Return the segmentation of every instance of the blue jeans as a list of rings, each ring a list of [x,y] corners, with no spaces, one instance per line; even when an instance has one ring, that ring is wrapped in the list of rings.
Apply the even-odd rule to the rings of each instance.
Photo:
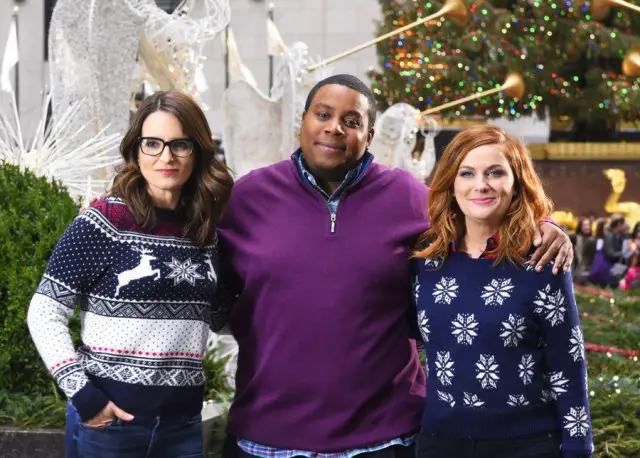
[[[165,419],[158,417],[143,417],[137,416],[134,420],[127,422],[116,418],[112,423],[104,427],[93,427],[83,424],[75,412],[77,420],[74,424],[67,424],[67,435],[72,429],[72,440],[67,436],[67,449],[66,458],[202,458],[204,455],[201,414],[188,418]],[[68,413],[68,422],[73,416]],[[75,410],[71,405],[68,410]]]
[[[69,400],[67,407],[65,434],[65,458],[80,458],[77,452],[77,448],[75,440],[77,426],[80,421],[80,416]]]
[[[416,458],[555,458],[562,458],[561,445],[561,437],[559,432],[548,432],[510,438],[492,439],[476,439],[443,437],[421,432],[418,436],[416,443]]]

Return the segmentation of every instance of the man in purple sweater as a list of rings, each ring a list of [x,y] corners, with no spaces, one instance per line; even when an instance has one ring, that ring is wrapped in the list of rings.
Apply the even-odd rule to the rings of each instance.
[[[296,456],[349,458],[353,456],[377,458],[413,457],[413,439],[419,427],[425,396],[425,375],[420,365],[414,339],[409,255],[418,235],[426,230],[427,187],[401,169],[390,169],[375,163],[367,148],[374,134],[375,100],[368,86],[351,75],[336,75],[319,82],[309,95],[302,120],[299,149],[290,159],[252,172],[238,181],[219,230],[225,266],[219,276],[238,293],[229,320],[229,327],[239,346],[236,393],[229,415],[225,458],[253,457],[284,458]],[[555,225],[542,223],[537,258],[542,266],[556,255],[556,266],[569,268],[573,257],[568,237]]]

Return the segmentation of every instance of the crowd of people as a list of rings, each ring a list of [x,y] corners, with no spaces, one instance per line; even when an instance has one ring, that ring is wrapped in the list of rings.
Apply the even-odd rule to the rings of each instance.
[[[640,222],[636,223],[632,229],[623,215],[615,214],[607,218],[584,217],[579,220],[574,233],[571,237],[575,255],[573,269],[574,280],[577,284],[590,283],[600,286],[618,288],[624,291],[635,290],[640,290]]]

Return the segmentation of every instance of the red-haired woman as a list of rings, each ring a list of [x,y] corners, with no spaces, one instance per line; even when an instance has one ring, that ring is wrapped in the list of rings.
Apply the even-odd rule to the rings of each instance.
[[[590,457],[592,452],[592,437],[587,388],[583,338],[574,296],[571,271],[553,275],[551,264],[537,273],[529,263],[536,225],[551,212],[551,206],[524,145],[500,129],[490,125],[463,130],[446,148],[431,185],[428,208],[431,227],[420,239],[420,249],[415,254],[417,315],[427,357],[427,395],[421,433],[417,442],[417,456],[428,458],[513,458]]]

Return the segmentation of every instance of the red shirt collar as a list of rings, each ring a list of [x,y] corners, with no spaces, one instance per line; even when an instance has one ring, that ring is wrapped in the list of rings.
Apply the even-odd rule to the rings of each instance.
[[[497,233],[487,239],[485,251],[481,254],[480,259],[495,259],[497,255],[487,253],[493,250],[497,247],[499,243],[500,237],[498,233]],[[452,241],[450,246],[451,252],[458,252],[457,247],[460,241]]]

